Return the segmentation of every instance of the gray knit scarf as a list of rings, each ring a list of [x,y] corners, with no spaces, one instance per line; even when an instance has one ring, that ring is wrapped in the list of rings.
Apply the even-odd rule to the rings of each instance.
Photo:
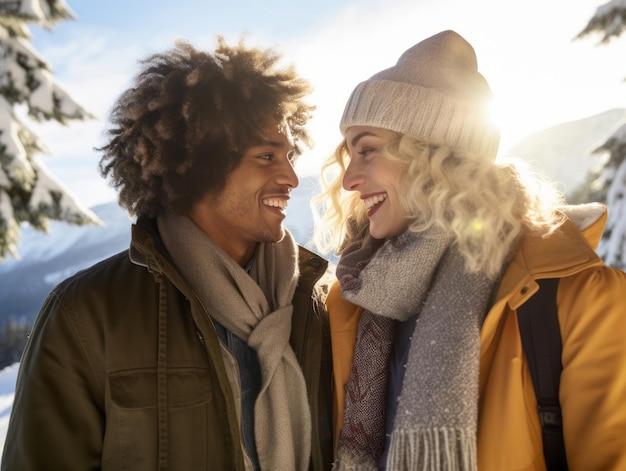
[[[364,309],[359,325],[352,369],[346,389],[345,413],[335,470],[377,470],[385,439],[385,393],[389,360],[393,338],[393,320],[403,321],[419,313],[412,338],[386,465],[387,470],[477,470],[476,448],[480,331],[494,285],[493,281],[480,274],[468,274],[464,269],[464,261],[449,237],[440,228],[432,228],[422,233],[407,232],[396,238],[378,242],[365,233],[346,247],[337,268],[343,296]]]
[[[211,316],[234,334],[247,342],[257,352],[262,375],[262,384],[255,406],[255,438],[261,470],[308,470],[311,450],[311,419],[304,376],[289,341],[291,331],[292,299],[298,281],[297,247],[290,233],[285,230],[285,236],[279,243],[259,243],[251,269],[249,274],[214,243],[185,216],[169,214],[157,219],[159,229],[167,250]]]

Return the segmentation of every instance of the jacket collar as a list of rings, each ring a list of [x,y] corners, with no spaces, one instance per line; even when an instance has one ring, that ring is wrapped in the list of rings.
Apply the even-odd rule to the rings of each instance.
[[[132,227],[132,234],[129,255],[130,259],[134,264],[151,269],[155,268],[154,264],[150,262],[157,256],[166,257],[171,264],[172,262],[169,257],[158,231],[155,219],[141,216]]]
[[[563,207],[562,212],[568,217],[561,227],[547,237],[531,236],[524,238],[519,249],[505,272],[498,290],[497,300],[510,296],[508,303],[514,310],[539,289],[535,279],[564,277],[578,272],[588,267],[602,264],[602,261],[595,251],[607,219],[607,211],[604,205],[593,203],[593,204]]]

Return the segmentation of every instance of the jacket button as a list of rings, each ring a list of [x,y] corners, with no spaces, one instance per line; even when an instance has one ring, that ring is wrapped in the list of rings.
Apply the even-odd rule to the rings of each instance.
[[[525,286],[525,288],[524,286],[521,290],[521,294],[524,295],[528,292],[529,288]]]
[[[319,267],[321,264],[320,260],[317,258],[311,258],[309,261],[309,265],[313,267]]]

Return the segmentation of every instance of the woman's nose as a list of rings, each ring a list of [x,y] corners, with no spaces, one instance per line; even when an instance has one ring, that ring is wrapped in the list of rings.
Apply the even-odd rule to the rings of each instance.
[[[342,181],[343,188],[348,191],[355,191],[364,180],[364,176],[361,168],[355,161],[351,159],[345,171]]]

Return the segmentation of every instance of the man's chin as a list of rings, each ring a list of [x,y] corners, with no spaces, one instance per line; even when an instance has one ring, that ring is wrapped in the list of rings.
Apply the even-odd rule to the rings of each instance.
[[[275,242],[279,242],[283,240],[285,237],[286,233],[286,229],[282,226],[280,227],[279,236]]]
[[[267,237],[263,240],[266,242],[272,243],[276,243],[282,241],[284,238],[286,233],[286,229],[281,225],[280,227],[274,230],[267,234]]]

